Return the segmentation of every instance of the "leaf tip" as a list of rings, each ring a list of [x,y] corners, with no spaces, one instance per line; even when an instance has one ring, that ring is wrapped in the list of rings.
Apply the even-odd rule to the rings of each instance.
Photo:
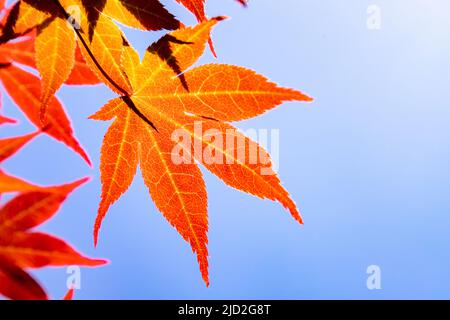
[[[243,7],[247,8],[248,6],[248,1],[246,0],[237,0]]]
[[[73,300],[74,294],[74,288],[70,288],[67,292],[63,298],[63,300]]]
[[[294,94],[292,97],[293,100],[310,103],[314,101],[314,98],[300,91],[291,89],[287,89],[290,90]]]
[[[316,100],[314,98],[306,95],[304,95],[305,97],[305,102],[313,102]]]
[[[298,221],[300,225],[304,225],[304,221],[300,215],[296,218],[296,221]]]
[[[211,20],[219,22],[221,21],[230,20],[231,18],[227,16],[218,16],[211,18]]]
[[[87,183],[92,180],[91,177],[84,177],[72,183],[73,187],[73,189],[74,189],[82,185]]]
[[[95,259],[94,258],[92,266],[93,265],[94,266],[98,266],[107,265],[111,262],[109,260],[103,259]]]
[[[0,116],[0,125],[7,124],[17,124],[18,122],[17,120],[5,117],[1,115]]]
[[[97,248],[99,239],[99,234],[103,218],[104,214],[102,216],[99,211],[99,214],[96,219],[94,226],[93,237],[94,243],[94,247]]]
[[[208,271],[206,270],[207,271],[202,271],[202,277],[206,287],[208,288],[210,287],[210,283]]]
[[[82,154],[81,152],[80,154],[83,159],[90,168],[93,168],[93,166],[92,162],[86,152],[83,150]]]
[[[95,225],[94,230],[93,236],[94,242],[94,247],[97,248],[98,246],[98,239],[99,231],[97,227]]]

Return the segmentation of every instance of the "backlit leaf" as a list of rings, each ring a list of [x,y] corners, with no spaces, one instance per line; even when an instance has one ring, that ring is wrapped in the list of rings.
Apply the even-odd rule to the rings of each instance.
[[[64,241],[51,235],[33,231],[32,229],[50,219],[58,210],[67,197],[73,190],[87,181],[87,179],[82,179],[71,184],[49,187],[37,187],[23,183],[16,183],[16,187],[11,187],[4,192],[15,192],[20,191],[21,193],[2,206],[0,210],[0,294],[12,299],[47,299],[47,295],[40,285],[28,274],[26,270],[51,266],[55,267],[72,265],[89,266],[97,266],[105,264],[105,260],[88,258],[79,253]],[[0,192],[2,186],[6,184],[13,185],[15,178],[0,172]]]
[[[41,119],[44,123],[44,117],[46,113],[47,106],[50,100],[61,86],[68,78],[71,73],[75,59],[75,48],[76,44],[75,35],[65,19],[56,17],[39,26],[35,44],[36,48],[36,57],[37,67],[41,76],[42,82],[41,107],[40,106]]]
[[[203,165],[230,186],[261,198],[280,202],[298,222],[303,223],[297,207],[273,170],[270,155],[255,142],[244,136],[228,123],[257,116],[285,101],[312,101],[308,96],[296,90],[281,88],[254,72],[243,68],[226,65],[207,65],[188,70],[203,53],[212,27],[223,18],[217,18],[203,22],[192,28],[184,28],[170,33],[148,48],[142,63],[136,67],[137,55],[128,44],[123,60],[125,70],[133,87],[134,94],[112,100],[90,118],[113,122],[104,139],[101,160],[102,195],[93,235],[96,243],[101,223],[109,208],[130,186],[139,165],[145,182],[156,205],[169,222],[191,246],[197,256],[204,281],[209,285],[207,239],[208,224],[207,211],[207,196],[202,176],[197,164]],[[231,147],[216,143],[209,133],[213,131],[221,137],[235,142]],[[174,138],[174,132],[184,137],[181,142]]]

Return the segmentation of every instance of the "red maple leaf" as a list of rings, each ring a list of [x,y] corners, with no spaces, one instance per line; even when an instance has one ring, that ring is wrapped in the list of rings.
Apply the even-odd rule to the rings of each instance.
[[[105,260],[87,258],[79,253],[64,241],[49,234],[34,231],[34,228],[53,217],[67,197],[73,190],[87,181],[87,179],[83,179],[66,185],[50,187],[36,187],[32,192],[27,188],[14,188],[22,192],[0,208],[0,294],[12,299],[47,299],[46,293],[31,275],[25,270],[53,266],[81,265],[86,266],[98,266],[106,263]],[[0,186],[4,180],[0,174]]]

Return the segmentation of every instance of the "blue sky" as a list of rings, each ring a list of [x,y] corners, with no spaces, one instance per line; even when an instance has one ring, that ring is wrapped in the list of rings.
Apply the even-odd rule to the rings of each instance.
[[[450,6],[447,0],[345,1],[254,0],[246,11],[230,0],[210,0],[207,9],[210,15],[227,15],[233,18],[216,27],[214,37],[220,62],[244,66],[255,70],[281,85],[301,89],[316,98],[314,104],[288,103],[258,118],[236,124],[243,129],[279,129],[281,142],[279,175],[304,214],[305,226],[299,226],[280,205],[255,198],[225,186],[221,181],[204,171],[209,195],[211,288],[205,288],[200,276],[196,260],[189,247],[157,211],[139,175],[130,189],[110,211],[103,225],[99,247],[94,250],[91,234],[100,194],[98,165],[101,142],[108,124],[86,119],[113,95],[104,87],[65,87],[58,93],[72,119],[77,136],[92,158],[95,167],[91,170],[77,155],[43,135],[4,165],[7,171],[41,184],[58,184],[90,175],[94,180],[73,194],[56,218],[41,228],[67,239],[80,250],[93,256],[108,258],[112,263],[100,269],[82,269],[82,289],[75,294],[79,299],[212,299],[216,298],[247,299],[309,299],[450,298],[450,257],[448,250],[450,235],[450,137],[448,91],[450,76]],[[53,297],[63,296],[67,275],[65,269],[46,269],[34,272]],[[6,115],[21,119],[21,125],[0,128],[0,137],[30,132],[33,128],[7,97],[4,109]],[[163,33],[143,33],[127,30],[130,41],[141,52]],[[381,268],[381,290],[368,290],[366,268],[374,264]],[[381,30],[370,30],[366,27],[368,6],[374,4],[381,9]],[[164,0],[183,22],[195,23],[183,8]],[[214,62],[210,53],[206,53],[199,63]]]

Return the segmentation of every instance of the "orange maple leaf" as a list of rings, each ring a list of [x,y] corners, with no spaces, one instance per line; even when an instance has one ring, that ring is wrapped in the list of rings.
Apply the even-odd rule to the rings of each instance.
[[[100,225],[109,208],[129,188],[139,164],[145,182],[156,205],[170,223],[191,246],[197,256],[204,282],[209,285],[207,239],[208,224],[207,211],[207,193],[201,172],[196,162],[200,163],[230,186],[259,197],[278,201],[286,207],[297,221],[302,222],[298,209],[276,175],[272,172],[269,155],[257,144],[241,134],[228,123],[257,116],[285,101],[312,101],[309,97],[298,91],[281,88],[254,72],[244,68],[228,65],[214,64],[201,66],[187,71],[203,53],[212,28],[221,18],[215,18],[191,28],[183,28],[170,33],[148,48],[142,63],[134,49],[127,45],[122,58],[124,69],[133,89],[133,94],[112,100],[90,118],[98,120],[115,120],[105,136],[101,152],[101,167],[102,195],[94,230],[94,239],[97,244]],[[244,141],[245,150],[255,150],[262,161],[252,162],[248,151],[242,156],[236,148],[228,149],[213,143],[211,139],[196,132],[198,124],[205,130],[215,130],[233,140]],[[173,158],[178,144],[171,135],[181,129],[189,138],[189,142],[183,141],[181,151],[185,160],[178,164]],[[203,150],[222,157],[226,161],[212,163],[203,158]],[[195,150],[196,146],[201,148],[200,157]],[[263,168],[270,173],[263,174]]]
[[[85,178],[72,183],[60,186],[35,188],[35,190],[26,190],[23,186],[12,191],[23,191],[0,208],[0,294],[12,299],[47,299],[46,293],[33,277],[28,274],[25,270],[53,266],[79,265],[86,266],[98,266],[106,263],[106,260],[87,258],[76,251],[64,241],[48,234],[33,231],[32,229],[53,217],[67,197],[72,191],[87,181]],[[0,172],[0,187],[8,180]]]

